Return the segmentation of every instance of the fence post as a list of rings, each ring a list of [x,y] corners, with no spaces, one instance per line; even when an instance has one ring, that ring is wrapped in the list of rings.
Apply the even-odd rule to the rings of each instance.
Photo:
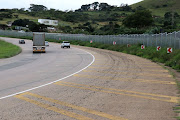
[[[175,43],[176,39],[176,32],[174,32],[174,49],[176,49],[176,41]]]

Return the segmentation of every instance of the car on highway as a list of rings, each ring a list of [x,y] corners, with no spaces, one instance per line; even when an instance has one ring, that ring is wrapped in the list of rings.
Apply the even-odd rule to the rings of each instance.
[[[61,45],[61,48],[68,47],[66,48],[70,48],[70,42],[68,41],[63,41]]]
[[[19,40],[19,44],[25,44],[25,41],[23,40]]]
[[[47,41],[45,41],[45,46],[49,46],[49,42]]]

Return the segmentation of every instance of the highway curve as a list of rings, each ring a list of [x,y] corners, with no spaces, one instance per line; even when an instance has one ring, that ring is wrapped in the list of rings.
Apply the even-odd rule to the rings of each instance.
[[[73,46],[69,49],[61,49],[59,44],[50,43],[50,47],[47,47],[47,53],[43,54],[32,54],[32,41],[26,39],[26,44],[21,46],[23,50],[22,53],[12,58],[4,59],[0,59],[0,119],[5,120],[84,120],[174,120],[176,115],[172,108],[178,104],[177,90],[175,81],[169,73],[169,72],[157,64],[145,59],[134,56],[112,51],[98,49],[78,46]],[[18,45],[18,39],[4,38],[0,38],[13,43]]]

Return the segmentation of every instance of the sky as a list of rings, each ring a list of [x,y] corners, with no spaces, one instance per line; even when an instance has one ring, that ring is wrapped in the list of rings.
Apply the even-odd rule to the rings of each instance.
[[[17,9],[24,8],[28,9],[30,6],[30,4],[34,4],[43,5],[47,7],[48,9],[52,8],[64,11],[67,10],[75,10],[80,8],[82,6],[80,5],[90,4],[94,2],[104,3],[103,2],[110,4],[108,5],[115,5],[120,6],[123,2],[123,4],[127,4],[130,5],[141,1],[143,0],[0,0],[0,9],[4,9],[2,8],[8,9],[19,8]]]

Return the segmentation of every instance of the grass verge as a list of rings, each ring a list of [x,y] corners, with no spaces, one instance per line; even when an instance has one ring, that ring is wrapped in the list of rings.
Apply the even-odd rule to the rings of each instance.
[[[8,58],[14,56],[18,54],[22,51],[20,47],[7,42],[0,40],[0,59],[4,58]]]
[[[98,43],[92,43],[80,41],[71,41],[70,40],[71,44],[85,46],[98,48],[121,52],[134,55],[145,58],[150,59],[154,62],[164,63],[165,65],[170,67],[180,72],[180,51],[179,49],[173,50],[173,53],[168,54],[167,52],[167,48],[161,48],[161,50],[159,51],[156,50],[156,47],[146,47],[146,48],[142,50],[140,44],[136,45],[132,45],[129,47],[128,47],[125,45],[113,45]]]

